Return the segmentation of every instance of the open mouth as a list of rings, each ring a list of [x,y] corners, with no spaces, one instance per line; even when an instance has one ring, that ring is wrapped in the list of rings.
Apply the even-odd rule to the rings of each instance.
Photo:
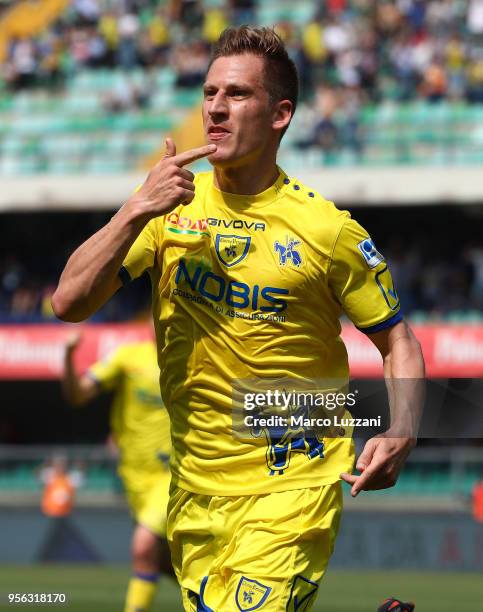
[[[224,128],[217,126],[213,126],[208,129],[208,139],[211,141],[218,141],[223,139],[230,135],[230,132]]]

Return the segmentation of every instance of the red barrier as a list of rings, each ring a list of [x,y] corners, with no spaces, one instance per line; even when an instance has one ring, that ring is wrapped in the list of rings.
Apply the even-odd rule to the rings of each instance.
[[[75,325],[24,325],[0,326],[0,379],[58,379],[62,371],[65,340],[74,329],[81,329],[84,337],[76,355],[76,364],[81,371],[95,361],[104,357],[118,345],[147,338],[150,334],[149,327],[143,324]],[[426,361],[428,377],[483,377],[483,325],[429,324],[412,327],[422,346]],[[352,377],[382,377],[382,363],[379,353],[366,336],[350,325],[344,325],[343,334],[349,353]]]
[[[0,379],[58,379],[62,374],[65,342],[72,333],[77,330],[82,332],[82,340],[76,355],[76,365],[81,372],[92,363],[107,356],[112,350],[121,344],[140,340],[150,336],[150,328],[144,324],[76,325],[45,325],[26,325],[0,326]]]
[[[414,325],[412,328],[422,347],[425,359],[427,376],[431,378],[445,377],[468,378],[474,378],[483,377],[483,325],[439,324],[428,324],[426,325]],[[351,376],[360,378],[382,376],[382,365],[380,356],[378,351],[365,335],[361,333],[351,325],[344,325],[342,336],[348,349],[351,368]]]

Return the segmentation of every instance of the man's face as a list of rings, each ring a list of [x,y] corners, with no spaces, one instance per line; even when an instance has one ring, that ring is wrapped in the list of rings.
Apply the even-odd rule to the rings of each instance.
[[[274,110],[264,85],[264,58],[249,54],[217,58],[212,64],[207,75],[204,87],[203,120],[206,139],[209,144],[213,143],[217,145],[217,151],[207,159],[215,166],[237,166],[256,159],[269,141],[274,139],[273,121],[274,117]]]

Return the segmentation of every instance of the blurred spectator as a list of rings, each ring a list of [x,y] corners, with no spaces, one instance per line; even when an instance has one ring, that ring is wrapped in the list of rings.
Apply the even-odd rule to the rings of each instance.
[[[100,18],[98,25],[98,31],[104,40],[106,45],[105,62],[107,66],[112,67],[115,65],[116,52],[119,44],[119,37],[117,21],[113,11],[105,11]]]
[[[151,93],[147,80],[140,85],[132,83],[127,80],[122,80],[117,83],[115,87],[104,95],[103,102],[103,106],[106,112],[114,114],[121,113],[130,110],[142,109],[149,106]]]
[[[420,89],[421,95],[431,102],[436,102],[440,101],[445,97],[447,90],[447,81],[446,74],[441,64],[435,61],[428,66],[423,76],[423,81]]]
[[[483,0],[475,0],[465,3],[455,0],[397,0],[374,3],[367,0],[332,0],[314,5],[312,16],[307,23],[298,25],[290,19],[290,8],[285,9],[288,16],[277,27],[286,40],[300,71],[303,98],[310,98],[319,83],[328,82],[335,87],[342,87],[341,96],[351,96],[351,88],[358,87],[365,102],[375,102],[387,96],[408,100],[422,97],[434,102],[446,99],[465,99],[472,103],[483,101],[483,46],[480,35],[483,31]],[[263,6],[260,0],[219,0],[206,5],[200,0],[172,0],[168,3],[159,3],[154,0],[133,0],[114,5],[106,0],[76,0],[63,16],[45,32],[33,39],[11,41],[6,62],[2,71],[6,82],[13,89],[32,87],[50,81],[58,84],[71,68],[119,66],[127,70],[139,65],[148,66],[164,65],[172,52],[180,83],[189,86],[198,84],[205,60],[200,41],[211,44],[228,24],[256,23],[258,10]],[[189,71],[190,58],[195,63]],[[44,79],[36,78],[40,71]]]
[[[203,40],[211,44],[215,43],[224,29],[229,26],[225,11],[219,8],[208,8],[204,15],[202,35],[203,35]]]
[[[253,25],[256,21],[256,7],[258,3],[256,0],[229,0],[228,3],[232,12],[232,20],[234,25],[248,24]]]
[[[201,26],[203,19],[203,11],[202,2],[199,0],[174,0],[172,3],[173,7],[172,12],[174,19],[180,23],[187,30],[195,29]]]
[[[339,145],[339,133],[336,123],[334,119],[337,107],[337,98],[336,93],[332,90],[321,87],[318,90],[316,96],[317,101],[316,105],[318,108],[320,118],[314,129],[313,138],[310,144],[318,147],[327,153],[334,151]]]
[[[470,0],[468,10],[468,17],[467,22],[469,31],[473,34],[478,35],[483,33],[483,0]]]
[[[483,522],[483,480],[475,484],[472,492],[472,496],[473,502],[472,507],[474,520],[478,522]]]
[[[177,74],[176,86],[183,88],[189,88],[198,86],[203,83],[209,61],[209,52],[204,43],[199,41],[189,44],[181,45],[176,48],[172,61]]]
[[[100,8],[98,4],[97,0],[75,0],[74,5],[79,17],[79,22],[88,25],[95,25],[99,18],[100,12]]]
[[[358,153],[362,151],[362,145],[359,127],[360,95],[358,87],[345,89],[341,88],[335,89],[322,85],[317,88],[314,104],[315,114],[312,120],[314,125],[313,129],[306,139],[296,141],[296,146],[303,149],[310,147],[316,147],[326,154],[326,162],[330,163],[332,153],[345,146]]]
[[[467,74],[468,79],[467,94],[468,100],[473,103],[483,103],[483,50],[480,50],[480,56],[469,66]]]
[[[53,458],[50,464],[48,464],[40,470],[39,477],[44,485],[44,489],[41,504],[42,512],[47,516],[58,518],[67,517],[72,511],[74,506],[76,489],[82,485],[84,480],[84,475],[82,470],[78,468],[68,471],[67,466],[67,459],[63,456],[58,456]]]
[[[167,60],[167,56],[171,39],[166,12],[164,8],[160,8],[151,18],[147,27],[147,40],[151,50],[148,55],[144,54],[143,65],[164,65]]]
[[[17,90],[34,86],[36,82],[37,61],[36,54],[36,50],[34,41],[27,39],[14,39],[9,46],[9,61],[6,67],[6,80],[12,84],[14,89]]]
[[[129,12],[121,15],[118,21],[119,44],[118,49],[118,62],[121,68],[128,69],[132,69],[138,62],[136,39],[140,29],[139,17],[134,12]]]

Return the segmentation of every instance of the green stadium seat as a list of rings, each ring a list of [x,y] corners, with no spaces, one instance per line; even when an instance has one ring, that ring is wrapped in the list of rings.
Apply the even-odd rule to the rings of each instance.
[[[0,173],[6,175],[45,172],[123,172],[140,164],[142,160],[159,146],[165,133],[169,133],[201,99],[200,88],[175,90],[176,74],[170,67],[151,69],[147,74],[140,69],[127,72],[119,69],[83,70],[68,80],[64,95],[47,93],[41,90],[23,91],[14,96],[6,95],[0,101]],[[296,140],[310,137],[314,118],[301,107],[282,144],[279,161],[295,173],[306,168],[316,169],[325,166],[349,167],[357,164],[370,167],[415,164],[440,166],[445,164],[470,165],[483,164],[483,107],[462,102],[429,104],[423,100],[407,103],[390,100],[380,105],[369,104],[360,110],[360,119],[363,148],[360,154],[348,147],[326,155],[316,148],[301,152],[295,146]],[[149,108],[115,114],[106,113],[103,104],[104,94],[127,82],[138,84],[149,82],[155,85]],[[259,6],[260,14],[273,20],[274,16],[286,14],[295,20],[308,15],[314,9],[309,3],[277,2],[272,0]],[[343,117],[336,116],[337,125],[343,130]],[[62,154],[66,159],[54,159]]]

